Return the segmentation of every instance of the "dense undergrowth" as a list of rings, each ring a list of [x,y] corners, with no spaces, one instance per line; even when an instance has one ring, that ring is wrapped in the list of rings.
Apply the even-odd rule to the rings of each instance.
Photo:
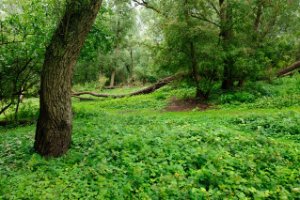
[[[226,94],[216,91],[210,103],[210,110],[200,112],[196,109],[189,112],[165,112],[164,109],[172,97],[185,98],[192,96],[195,90],[182,87],[176,90],[171,87],[163,88],[153,94],[122,99],[101,99],[90,102],[80,102],[74,99],[74,122],[72,148],[67,155],[57,159],[44,159],[32,151],[34,135],[34,126],[0,128],[0,199],[297,199],[300,195],[300,125],[300,86],[299,76],[275,81],[271,84],[247,84],[243,90]],[[31,100],[23,106],[21,112],[24,118],[36,118],[37,100]]]

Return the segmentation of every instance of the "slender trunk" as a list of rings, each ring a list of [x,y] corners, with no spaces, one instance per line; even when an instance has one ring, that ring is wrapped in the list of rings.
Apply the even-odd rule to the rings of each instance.
[[[195,43],[191,42],[190,43],[191,60],[192,74],[196,87],[196,98],[200,100],[203,100],[208,98],[208,95],[200,89],[200,80],[197,67],[197,59],[196,57],[194,44]]]
[[[110,88],[114,88],[115,82],[116,70],[113,70],[111,75],[110,84]]]
[[[227,58],[226,58],[224,62],[224,69],[223,74],[222,89],[224,90],[228,90],[233,88],[234,86],[234,82],[232,73],[232,69],[231,68],[233,64],[233,62]]]
[[[241,79],[241,80],[238,81],[238,87],[240,87],[240,88],[244,86],[245,81]]]
[[[20,91],[20,94],[19,93],[18,98],[15,111],[15,121],[18,122],[18,118],[19,106],[22,100],[22,96],[21,95],[22,95],[22,91]]]
[[[99,11],[102,1],[103,0],[90,0],[88,1],[81,1],[78,5],[78,1],[67,1],[65,14],[53,36],[51,42],[46,51],[41,77],[40,106],[40,115],[38,120],[35,138],[34,149],[40,154],[44,156],[52,156],[57,157],[67,152],[71,141],[72,120],[71,103],[71,81],[73,69],[86,37]]]
[[[196,91],[196,99],[199,101],[204,102],[202,101],[206,101],[210,98],[209,97],[210,92],[209,91],[207,92],[202,91],[201,89],[197,88]]]
[[[130,54],[131,64],[131,68],[129,74],[130,74],[129,79],[129,84],[131,80],[132,82],[133,77],[134,63],[133,50],[131,46],[130,50]]]
[[[192,42],[190,42],[190,50],[191,56],[190,54],[191,58],[191,66],[192,70],[193,78],[198,89],[199,82],[199,78],[197,66],[197,59],[195,54],[195,50],[194,43]]]
[[[231,42],[233,37],[232,22],[232,14],[231,9],[227,2],[224,1],[226,0],[219,0],[220,12],[220,19],[221,23],[220,30],[220,35],[221,41],[223,48],[224,51],[228,51]],[[234,85],[233,74],[233,70],[232,68],[234,63],[232,58],[228,55],[227,55],[224,61],[222,88],[222,89],[226,90],[231,89]]]
[[[0,111],[0,115],[3,113],[9,108],[13,105],[13,102],[10,102],[10,103],[3,107]]]
[[[195,46],[193,39],[194,38],[189,38],[189,43],[188,41],[189,49],[189,53],[192,75],[192,77],[196,87],[196,98],[199,99],[203,99],[202,97],[204,93],[200,88],[200,80],[198,72],[198,63]],[[184,1],[185,13],[185,18],[187,26],[187,28],[190,28],[192,25],[190,19],[189,7],[188,2],[189,4],[188,0],[186,0]]]
[[[255,34],[259,33],[258,32],[261,21],[262,16],[263,12],[263,1],[261,0],[258,2],[258,7],[256,12],[256,16],[254,22],[254,28],[253,26]]]

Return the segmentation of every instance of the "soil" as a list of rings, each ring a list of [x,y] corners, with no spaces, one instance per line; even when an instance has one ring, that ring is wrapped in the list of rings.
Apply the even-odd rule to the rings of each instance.
[[[169,105],[164,109],[167,111],[179,112],[182,111],[189,111],[194,110],[203,111],[208,109],[212,106],[207,103],[202,102],[196,99],[178,99],[174,98],[170,101]]]

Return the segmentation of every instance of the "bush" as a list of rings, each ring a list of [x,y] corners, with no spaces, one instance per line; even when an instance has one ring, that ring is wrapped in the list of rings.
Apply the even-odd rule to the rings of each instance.
[[[254,102],[256,98],[255,95],[252,94],[248,92],[241,91],[241,92],[232,93],[226,94],[222,94],[220,98],[220,100],[222,104],[239,103],[249,103]]]
[[[240,128],[245,129],[249,131],[256,131],[262,134],[270,136],[281,137],[288,137],[292,136],[294,138],[298,140],[300,140],[300,114],[295,112],[290,111],[290,112],[283,113],[275,115],[257,116],[252,116],[244,118],[237,118],[233,120],[233,123],[238,125]]]

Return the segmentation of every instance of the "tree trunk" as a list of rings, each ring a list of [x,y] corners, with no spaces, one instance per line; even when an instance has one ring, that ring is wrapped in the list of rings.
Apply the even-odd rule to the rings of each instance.
[[[255,19],[254,24],[254,28],[253,26],[255,34],[257,34],[259,30],[259,26],[260,26],[263,13],[263,1],[261,0],[259,2],[258,0],[257,10]]]
[[[2,108],[1,107],[0,114],[1,115],[3,113],[9,108],[13,105],[13,101],[11,101],[11,102]]]
[[[224,62],[224,68],[223,77],[222,86],[221,86],[223,90],[228,90],[233,88],[234,86],[234,82],[232,74],[232,70],[231,68],[233,64],[233,62],[231,62],[227,57]]]
[[[99,11],[102,1],[103,0],[89,0],[77,2],[69,0],[67,2],[65,14],[53,36],[50,44],[47,48],[41,76],[40,107],[40,115],[38,120],[35,138],[34,149],[40,154],[44,156],[52,156],[57,157],[66,153],[70,145],[71,139],[72,122],[71,101],[71,83],[73,68],[75,64],[86,37]]]
[[[228,51],[231,42],[233,37],[232,22],[232,12],[230,7],[227,2],[224,1],[226,0],[219,0],[220,12],[220,22],[221,20],[220,33],[221,43],[224,51]],[[234,84],[233,76],[233,72],[232,68],[234,63],[233,62],[232,58],[228,55],[227,55],[224,61],[224,69],[223,74],[222,89],[227,90],[233,88]]]
[[[188,45],[190,61],[192,74],[192,78],[196,87],[196,98],[203,97],[201,97],[203,93],[200,88],[199,86],[200,80],[198,70],[198,62],[196,53],[195,44],[193,38],[189,38]],[[186,23],[188,28],[192,27],[192,25],[190,19],[190,13],[189,9],[188,0],[186,0],[184,1],[185,17]]]
[[[18,95],[18,98],[15,111],[15,116],[14,116],[16,123],[18,120],[18,116],[19,108],[21,101],[21,95]]]
[[[206,96],[202,90],[201,90],[199,86],[200,84],[200,79],[199,77],[197,65],[198,65],[195,51],[194,43],[192,42],[190,42],[190,46],[191,60],[191,64],[193,77],[196,87],[196,98],[201,100],[206,99],[202,97]]]
[[[115,80],[116,70],[113,70],[111,76],[110,82],[110,86],[108,87],[113,88],[114,88],[115,82]]]
[[[133,79],[134,64],[134,60],[133,51],[132,47],[130,47],[130,54],[131,64],[130,69],[131,67],[129,74],[129,79],[128,84],[130,84],[130,80],[131,82]]]
[[[206,101],[210,98],[209,97],[210,92],[204,92],[198,88],[196,88],[196,99],[201,102]]]

